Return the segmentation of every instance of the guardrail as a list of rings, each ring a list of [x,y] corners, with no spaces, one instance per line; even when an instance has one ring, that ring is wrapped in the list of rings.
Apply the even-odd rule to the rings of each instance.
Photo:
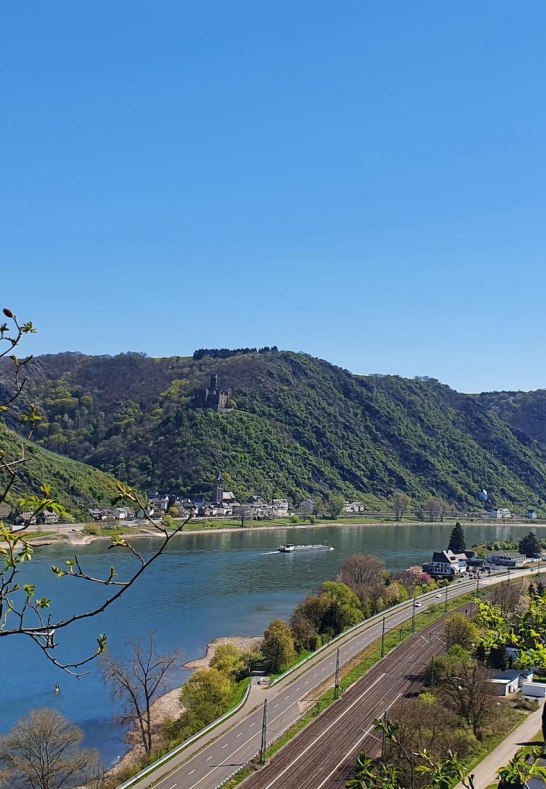
[[[271,681],[269,686],[272,687],[312,659],[319,655],[337,642],[345,638],[353,632],[369,627],[383,619],[383,617],[390,616],[397,612],[413,606],[413,598],[399,603],[352,626],[336,636],[325,644],[318,648],[282,674]],[[418,596],[417,600],[428,600],[439,593],[437,589]],[[466,585],[473,585],[474,581],[464,580],[462,583]]]
[[[246,702],[250,693],[251,687],[251,683],[249,683],[242,700],[234,707],[219,718],[212,722],[180,744],[163,756],[117,787],[117,789],[127,789],[168,761],[194,742],[236,713]]]
[[[385,617],[405,609],[413,607],[413,598],[389,608],[358,623],[339,634],[270,682],[270,688],[319,655],[337,642],[360,629],[364,629],[374,625]],[[168,761],[194,742],[240,710],[250,695],[251,687],[250,683],[240,703],[219,718],[212,722],[192,736],[128,780],[116,788],[118,789],[127,789]],[[418,600],[429,600],[438,595],[437,589],[418,596]],[[460,590],[474,585],[474,580],[466,579],[461,579],[461,585],[455,587]],[[510,577],[510,572],[501,572],[482,581],[488,581],[492,578],[501,580],[500,576],[508,575],[508,581]],[[528,568],[513,568],[516,570]],[[536,568],[529,568],[530,572]],[[444,588],[450,589],[453,587],[449,586]],[[460,595],[451,595],[455,597]]]

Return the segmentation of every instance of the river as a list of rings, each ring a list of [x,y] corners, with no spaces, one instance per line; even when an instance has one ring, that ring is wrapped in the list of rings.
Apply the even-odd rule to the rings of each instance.
[[[158,651],[180,650],[183,663],[202,655],[208,642],[217,636],[260,635],[272,618],[287,618],[296,604],[325,579],[334,578],[341,562],[354,552],[373,553],[383,559],[390,570],[402,569],[430,559],[432,551],[446,546],[452,526],[388,526],[349,526],[308,529],[244,530],[234,532],[180,535],[131,590],[101,616],[78,625],[59,638],[61,657],[75,658],[93,651],[98,633],[107,632],[112,653],[124,655],[127,639],[148,635],[153,629]],[[85,730],[85,745],[98,748],[106,764],[110,765],[126,751],[121,728],[112,720],[118,708],[103,684],[95,661],[81,680],[70,677],[46,662],[39,649],[26,638],[16,636],[0,639],[0,669],[3,680],[0,734],[10,729],[21,715],[34,708],[53,707]],[[68,546],[54,545],[37,549],[28,570],[37,588],[37,595],[51,597],[58,613],[69,614],[97,602],[103,590],[67,576],[58,581],[50,570],[52,563],[61,566],[71,555]],[[98,541],[77,550],[85,570],[93,575],[106,574],[113,563],[122,579],[126,575],[132,560],[123,549],[108,550],[104,541]],[[528,526],[465,526],[466,544],[507,539],[511,533],[527,534]],[[335,551],[286,554],[275,552],[278,544],[288,541],[300,544],[329,542]],[[157,545],[157,541],[139,537],[137,545],[144,553]],[[181,667],[172,678],[171,688],[181,684],[189,673]],[[538,527],[538,535],[546,538],[546,527]],[[62,687],[59,696],[53,692],[56,682]]]

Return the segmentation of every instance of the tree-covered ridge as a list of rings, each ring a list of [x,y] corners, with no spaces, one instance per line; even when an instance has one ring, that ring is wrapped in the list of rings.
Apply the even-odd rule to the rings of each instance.
[[[484,393],[477,396],[480,403],[489,411],[496,414],[516,430],[524,432],[528,436],[537,441],[546,448],[546,389],[541,389],[535,391],[523,392],[519,391],[513,392],[507,391]]]
[[[319,359],[288,351],[246,353],[224,359],[210,357],[153,359],[134,353],[111,357],[89,357],[77,353],[39,357],[27,396],[42,408],[47,419],[36,435],[38,441],[48,448],[82,460],[137,485],[164,489],[209,490],[218,468],[225,474],[227,487],[241,496],[253,492],[265,497],[288,496],[295,499],[333,491],[373,503],[400,489],[419,501],[431,493],[464,505],[475,501],[477,491],[485,487],[496,504],[539,506],[546,486],[546,468],[542,451],[536,443],[514,430],[472,396],[460,394],[434,380],[409,380],[394,376],[357,376]],[[195,389],[207,385],[212,372],[218,376],[218,386],[231,391],[230,411],[223,413],[192,407]]]
[[[116,487],[117,481],[108,474],[84,464],[56,454],[17,436],[0,422],[0,450],[8,462],[17,456],[18,449],[24,444],[27,461],[20,467],[20,473],[7,496],[7,502],[16,510],[20,499],[32,495],[39,495],[41,486],[44,482],[50,484],[52,497],[61,503],[71,516],[78,518],[86,515],[88,507],[100,505],[110,506],[112,501],[118,494]]]

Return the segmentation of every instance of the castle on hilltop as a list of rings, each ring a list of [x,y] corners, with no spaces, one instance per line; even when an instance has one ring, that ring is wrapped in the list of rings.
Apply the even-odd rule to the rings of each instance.
[[[205,408],[212,409],[220,413],[228,409],[230,400],[230,390],[218,389],[218,376],[215,374],[211,374],[209,386],[197,389],[194,394],[193,403],[194,407],[199,408]]]

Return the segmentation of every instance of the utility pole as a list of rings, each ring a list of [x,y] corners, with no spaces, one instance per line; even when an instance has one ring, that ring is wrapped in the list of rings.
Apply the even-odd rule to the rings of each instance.
[[[339,695],[339,680],[340,658],[340,651],[338,647],[336,654],[336,663],[335,676],[334,695],[334,699],[338,699]]]
[[[435,657],[433,653],[432,657],[431,666],[431,685],[432,689],[434,689],[435,683]]]
[[[480,594],[479,593],[479,588],[480,578],[479,571],[477,575],[476,591],[476,595]]]
[[[265,764],[265,757],[267,742],[267,698],[264,702],[263,712],[262,733],[260,752],[259,756],[259,760],[260,764]]]
[[[446,585],[445,590],[445,599],[444,608],[445,612],[447,612],[448,604],[448,585]]]
[[[385,756],[385,750],[386,736],[385,729],[384,727],[382,730],[381,754],[381,760],[383,760]],[[385,728],[385,726],[387,722],[387,712],[385,709],[385,711],[382,717],[383,717],[383,722],[384,726]]]
[[[415,615],[416,601],[415,592],[413,597],[412,612],[412,632],[415,632]]]
[[[386,618],[384,615],[382,622],[382,626],[381,647],[381,657],[384,657],[385,651],[385,628]]]

